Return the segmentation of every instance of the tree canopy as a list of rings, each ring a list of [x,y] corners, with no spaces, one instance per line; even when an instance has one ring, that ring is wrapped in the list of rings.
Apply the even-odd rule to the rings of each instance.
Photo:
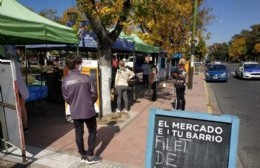
[[[232,38],[227,46],[227,48],[224,48],[224,49],[225,51],[218,51],[218,52],[223,54],[224,53],[228,50],[228,54],[227,57],[231,60],[238,60],[236,59],[245,60],[256,60],[260,55],[259,49],[260,45],[260,24],[256,24],[258,25],[252,25],[250,28],[250,30],[243,30],[239,33],[241,34],[235,34]],[[217,46],[218,50],[222,50],[223,48],[219,47],[221,44],[216,43],[209,47],[211,49]],[[215,55],[216,53],[217,52],[213,52]],[[211,51],[210,55],[212,55],[212,53]]]

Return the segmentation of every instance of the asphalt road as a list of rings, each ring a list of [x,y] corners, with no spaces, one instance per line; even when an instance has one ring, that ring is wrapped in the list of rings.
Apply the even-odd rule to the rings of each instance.
[[[234,75],[235,68],[239,65],[237,64],[228,64],[228,68],[230,71],[230,77],[228,83],[209,83],[216,97],[217,102],[220,110],[223,114],[229,114],[238,116],[240,119],[240,126],[238,155],[243,167],[244,168],[260,168],[260,80],[245,80],[237,79]]]

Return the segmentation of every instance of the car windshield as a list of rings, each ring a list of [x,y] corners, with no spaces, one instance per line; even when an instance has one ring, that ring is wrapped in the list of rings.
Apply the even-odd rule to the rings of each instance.
[[[225,70],[226,70],[226,66],[224,65],[209,65],[208,68],[208,70],[214,71]]]
[[[259,69],[260,68],[260,64],[245,64],[244,67],[246,69],[250,69],[248,68],[252,69],[250,68],[255,68]]]

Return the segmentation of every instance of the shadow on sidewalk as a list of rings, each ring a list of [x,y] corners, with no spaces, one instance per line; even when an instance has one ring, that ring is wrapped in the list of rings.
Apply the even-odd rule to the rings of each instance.
[[[110,121],[112,122],[109,122],[107,126],[104,126],[98,129],[97,136],[96,146],[97,152],[96,150],[96,155],[100,156],[102,153],[106,148],[115,135],[116,133],[120,132],[120,130],[119,126],[115,125],[117,123],[114,121]]]
[[[28,126],[30,131],[29,133],[25,133],[25,141],[26,145],[36,147],[41,149],[45,149],[49,147],[49,146],[63,137],[73,130],[73,124],[71,123],[66,122],[64,104],[56,104],[48,102],[46,102],[45,107],[45,112],[39,111],[32,112],[30,108],[28,110]],[[33,154],[37,154],[36,151],[30,151],[30,148],[27,148],[27,151]]]

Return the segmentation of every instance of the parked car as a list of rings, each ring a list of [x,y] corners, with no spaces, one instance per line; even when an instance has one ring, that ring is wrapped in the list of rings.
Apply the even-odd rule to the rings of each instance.
[[[255,78],[256,79],[260,79],[260,64],[256,62],[241,62],[235,72],[236,77],[243,79],[251,79]]]
[[[220,81],[227,82],[228,80],[229,74],[228,76],[228,71],[226,65],[222,64],[209,64],[208,66],[207,64],[205,75],[205,79],[207,82],[210,81]]]
[[[125,62],[125,67],[128,67],[133,68],[134,64],[134,56],[130,56]]]

